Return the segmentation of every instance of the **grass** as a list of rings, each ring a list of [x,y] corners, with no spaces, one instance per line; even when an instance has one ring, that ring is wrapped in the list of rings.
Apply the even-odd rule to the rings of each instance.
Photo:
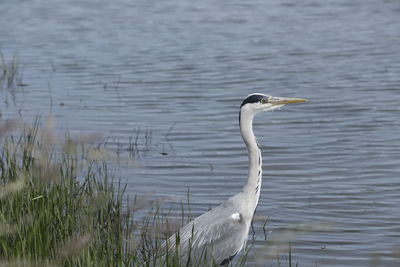
[[[15,55],[8,63],[5,59],[3,55],[0,50],[0,88],[5,88],[10,89],[14,88],[18,86],[26,86],[26,84],[23,84],[22,81],[23,77],[19,62],[19,58]]]
[[[18,266],[162,266],[163,261],[168,262],[167,266],[180,266],[179,253],[175,252],[162,256],[161,244],[185,222],[186,215],[182,204],[182,219],[179,224],[169,219],[168,214],[159,208],[160,203],[169,199],[136,198],[132,200],[124,196],[125,187],[114,181],[111,173],[103,160],[93,159],[94,150],[98,149],[78,142],[68,137],[62,142],[54,136],[49,126],[40,128],[38,122],[32,127],[26,126],[21,134],[4,137],[11,131],[18,127],[16,121],[0,124],[0,265]],[[238,262],[236,266],[243,266],[247,256],[247,251]],[[135,216],[141,219],[134,220]]]
[[[33,127],[24,126],[23,132],[15,135],[9,133],[22,126],[21,122],[9,121],[0,125],[0,265],[15,266],[188,266],[180,261],[179,251],[164,254],[162,245],[167,238],[190,220],[190,198],[188,193],[187,205],[181,202],[180,214],[177,219],[171,219],[171,210],[166,211],[160,208],[161,203],[172,200],[171,198],[157,199],[152,196],[136,197],[132,200],[125,196],[125,187],[115,181],[112,174],[102,156],[108,153],[99,148],[81,142],[88,139],[93,144],[93,138],[82,138],[75,140],[67,136],[62,142],[53,135],[51,119],[45,127],[39,127],[39,123],[35,123]],[[244,266],[248,260],[250,251],[255,244],[250,240],[246,248],[230,266]],[[210,266],[200,262],[189,266]],[[291,250],[289,250],[289,266],[293,266],[291,259]],[[278,260],[278,266],[283,266]]]
[[[45,132],[41,134],[41,142],[37,138],[39,130],[37,124],[33,128],[27,129],[19,138],[11,137],[2,141],[0,160],[0,182],[2,186],[0,193],[0,257],[7,262],[43,263],[47,265],[88,266],[95,264],[115,265],[128,264],[137,256],[131,253],[125,253],[129,248],[124,241],[130,239],[131,222],[126,214],[122,214],[122,205],[123,187],[114,188],[110,180],[109,172],[105,163],[86,160],[84,171],[80,166],[77,154],[77,148],[72,145],[69,139],[63,146],[64,150],[59,153],[53,151],[55,144],[49,143],[49,137]]]

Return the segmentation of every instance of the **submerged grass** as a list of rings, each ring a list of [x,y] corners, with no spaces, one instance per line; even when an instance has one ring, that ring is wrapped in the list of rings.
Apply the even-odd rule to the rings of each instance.
[[[14,88],[18,86],[25,86],[27,85],[22,83],[23,78],[22,71],[20,67],[19,59],[16,55],[8,63],[5,59],[1,51],[0,52],[0,87],[9,89]]]

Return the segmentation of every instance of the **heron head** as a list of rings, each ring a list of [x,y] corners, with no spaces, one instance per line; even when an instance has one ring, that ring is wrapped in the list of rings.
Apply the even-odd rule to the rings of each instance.
[[[258,93],[254,93],[247,96],[244,100],[241,105],[241,110],[245,109],[255,114],[261,112],[266,111],[270,111],[283,106],[287,104],[293,103],[297,103],[306,102],[307,100],[306,99],[294,98],[279,97],[275,97],[268,95]]]

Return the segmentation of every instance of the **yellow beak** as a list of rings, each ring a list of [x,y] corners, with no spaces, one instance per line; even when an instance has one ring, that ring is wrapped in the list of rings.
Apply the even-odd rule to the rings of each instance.
[[[283,105],[293,103],[301,103],[309,101],[306,99],[295,98],[277,97],[271,97],[273,98],[269,100],[270,103],[274,105]]]

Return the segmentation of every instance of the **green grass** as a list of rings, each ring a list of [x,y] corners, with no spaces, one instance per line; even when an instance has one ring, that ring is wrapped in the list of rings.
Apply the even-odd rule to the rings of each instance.
[[[180,266],[179,253],[175,252],[162,256],[161,243],[182,224],[186,222],[186,206],[182,204],[182,217],[178,225],[170,219],[170,215],[159,208],[159,203],[168,199],[161,200],[145,198],[131,200],[124,196],[124,187],[114,181],[105,161],[94,155],[102,154],[99,149],[75,141],[68,137],[63,141],[57,140],[49,126],[40,128],[37,123],[32,127],[26,127],[21,135],[4,137],[18,125],[14,122],[7,122],[0,125],[0,265],[13,266],[151,266],[162,266],[162,262],[168,262],[167,266]],[[238,261],[237,267],[244,265],[248,252]],[[135,215],[140,219],[134,220]]]
[[[0,181],[1,185],[0,198],[0,258],[5,262],[44,263],[48,265],[89,266],[94,264],[99,265],[115,265],[128,264],[140,255],[129,253],[129,246],[124,242],[131,239],[130,232],[132,225],[129,215],[122,213],[122,205],[123,187],[114,188],[109,176],[106,163],[85,160],[85,170],[79,165],[77,148],[66,142],[63,151],[55,152],[53,144],[40,141],[36,139],[38,135],[38,126],[28,130],[18,138],[12,137],[1,140],[0,161]],[[49,137],[43,133],[42,137]]]
[[[125,187],[115,181],[102,155],[108,154],[103,149],[85,144],[67,137],[62,141],[57,139],[52,133],[51,120],[46,127],[40,128],[37,123],[32,127],[25,126],[23,133],[4,137],[21,124],[15,121],[9,121],[0,125],[0,266],[11,266],[188,266],[179,262],[178,250],[163,255],[161,245],[169,236],[190,220],[190,199],[188,191],[187,205],[182,202],[179,219],[171,219],[171,211],[160,209],[161,204],[171,198],[155,199],[151,196],[129,199],[125,194]],[[230,266],[244,266],[248,260],[250,251],[254,245],[250,239],[246,248]],[[289,245],[289,262],[287,266],[293,266],[291,259],[291,251]],[[190,266],[207,266],[199,263]],[[278,260],[278,266],[286,266]]]

